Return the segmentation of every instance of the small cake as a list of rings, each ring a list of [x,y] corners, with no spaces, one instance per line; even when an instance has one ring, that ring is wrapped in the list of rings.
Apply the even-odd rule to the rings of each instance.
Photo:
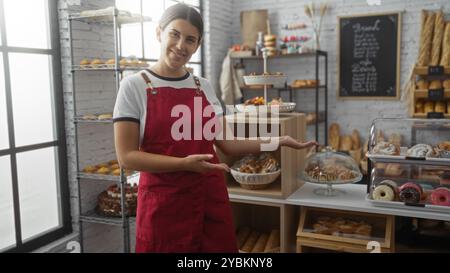
[[[89,166],[85,167],[82,171],[86,173],[95,173],[97,170],[98,169],[94,166]]]
[[[90,65],[91,63],[92,62],[88,59],[83,59],[80,63],[80,65]]]
[[[121,196],[120,187],[117,185],[110,185],[108,189],[100,194],[97,199],[97,207],[96,209],[99,214],[107,216],[119,217],[122,215],[121,208]],[[137,199],[138,189],[137,185],[125,184],[125,202],[128,216],[136,216]]]
[[[415,183],[409,182],[408,182],[404,184],[399,188],[399,197],[402,202],[415,204],[420,202],[422,198],[423,191],[421,186]]]
[[[380,142],[378,142],[373,149],[373,153],[377,154],[386,155],[398,155],[400,154],[400,150],[399,146],[396,145],[388,142],[382,141]]]
[[[100,168],[95,172],[98,174],[100,174],[105,175],[110,173],[110,169],[106,167],[102,167]]]
[[[433,157],[435,153],[433,147],[427,144],[418,144],[408,149],[407,154],[410,157],[424,158],[427,157]]]

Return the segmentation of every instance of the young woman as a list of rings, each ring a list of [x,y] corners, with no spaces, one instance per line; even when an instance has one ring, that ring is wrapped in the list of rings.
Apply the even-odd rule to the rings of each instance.
[[[204,135],[202,128],[212,122],[217,125],[217,132],[228,129],[222,119],[217,123],[222,112],[219,102],[211,85],[208,80],[194,76],[185,70],[185,65],[200,46],[203,35],[203,22],[201,16],[195,9],[183,4],[177,4],[167,9],[162,16],[157,30],[157,38],[161,45],[161,53],[158,62],[149,69],[128,77],[122,81],[114,111],[115,146],[118,160],[122,168],[140,171],[136,231],[136,252],[237,252],[237,248],[228,195],[223,172],[229,172],[229,167],[219,161],[213,146],[215,145],[227,154],[238,155],[261,152],[261,141],[242,141],[213,138]],[[300,143],[288,136],[277,138],[278,144],[298,149],[314,146],[316,142]],[[179,113],[191,113],[190,117],[180,124]]]

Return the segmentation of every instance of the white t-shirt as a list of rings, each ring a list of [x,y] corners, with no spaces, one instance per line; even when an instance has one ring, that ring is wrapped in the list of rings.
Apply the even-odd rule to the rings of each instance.
[[[127,77],[122,80],[115,104],[113,116],[114,122],[123,121],[133,121],[140,124],[140,145],[142,144],[145,128],[147,109],[147,86],[141,74],[143,72],[147,74],[154,88],[163,87],[170,87],[175,89],[188,88],[196,88],[195,82],[192,74],[188,73],[184,76],[179,78],[166,78],[149,71],[143,70],[143,71]],[[209,102],[214,107],[216,116],[223,115],[223,111],[219,101],[210,82],[206,79],[199,77],[201,86],[201,88]]]

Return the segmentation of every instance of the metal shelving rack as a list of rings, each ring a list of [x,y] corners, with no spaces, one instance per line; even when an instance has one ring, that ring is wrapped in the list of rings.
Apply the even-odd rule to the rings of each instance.
[[[324,122],[324,142],[326,147],[328,144],[328,77],[328,53],[325,51],[317,50],[312,52],[291,54],[271,56],[268,57],[269,60],[275,58],[298,58],[315,57],[315,78],[316,82],[319,82],[320,77],[319,73],[320,69],[321,59],[323,59],[324,71],[323,80],[325,84],[319,84],[314,87],[297,88],[293,88],[287,85],[283,88],[270,88],[277,90],[279,96],[281,91],[289,91],[289,99],[292,103],[293,97],[293,92],[297,90],[308,90],[315,89],[315,112],[316,116],[315,125],[315,137],[318,142],[319,138],[319,123]],[[321,120],[321,114],[319,110],[320,98],[319,91],[320,93],[323,89],[324,95],[324,105],[323,120]],[[263,60],[263,56],[250,56],[246,57],[231,57],[234,59],[239,59],[242,64],[244,60]]]
[[[134,221],[134,217],[129,217],[123,212],[121,218],[106,217],[99,215],[93,210],[82,214],[81,193],[81,179],[92,180],[99,180],[115,182],[119,184],[121,191],[121,206],[122,212],[125,211],[125,185],[130,177],[126,177],[124,170],[121,168],[120,176],[89,174],[80,171],[79,160],[78,156],[79,154],[78,126],[85,124],[112,124],[112,120],[84,120],[77,115],[76,100],[76,92],[75,73],[88,73],[94,71],[114,72],[116,95],[119,89],[121,75],[124,70],[140,70],[144,68],[140,67],[120,67],[121,48],[120,39],[120,27],[124,24],[149,22],[152,18],[144,17],[130,16],[122,14],[115,8],[108,14],[89,16],[81,16],[78,14],[71,14],[68,18],[70,52],[72,83],[73,90],[72,94],[74,114],[75,140],[77,174],[78,192],[79,199],[78,206],[80,214],[78,219],[79,225],[81,252],[83,252],[83,223],[96,223],[117,226],[121,226],[123,231],[123,250],[126,254],[130,252],[130,221]],[[114,33],[114,55],[115,62],[114,67],[95,69],[86,69],[74,64],[73,55],[73,39],[72,26],[73,21],[81,21],[86,23],[90,23],[112,25]]]

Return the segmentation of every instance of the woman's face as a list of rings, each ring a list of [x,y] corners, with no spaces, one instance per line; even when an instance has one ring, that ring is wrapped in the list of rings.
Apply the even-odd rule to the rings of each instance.
[[[157,29],[157,37],[161,45],[161,54],[160,58],[172,69],[176,70],[184,66],[196,51],[200,45],[199,38],[200,34],[197,28],[190,23],[190,22],[183,19],[178,19],[171,22],[162,30],[159,26]]]

